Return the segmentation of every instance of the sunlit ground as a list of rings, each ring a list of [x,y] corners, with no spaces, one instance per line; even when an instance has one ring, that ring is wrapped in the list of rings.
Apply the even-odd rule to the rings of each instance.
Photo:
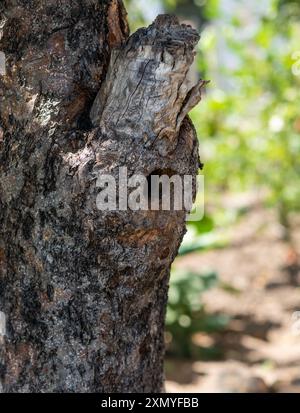
[[[227,247],[188,255],[178,259],[175,264],[176,268],[203,273],[213,270],[219,275],[217,285],[203,294],[201,299],[209,316],[227,315],[230,319],[228,323],[220,332],[198,332],[193,335],[192,340],[195,346],[194,355],[199,348],[200,357],[189,360],[167,358],[166,365],[167,382],[166,389],[173,392],[181,391],[192,392],[300,392],[300,332],[297,313],[300,309],[299,268],[298,258],[296,253],[300,254],[300,215],[294,215],[292,236],[295,249],[282,239],[282,228],[278,223],[274,210],[265,208],[259,199],[253,199],[251,205],[247,197],[247,210],[231,228],[223,233],[228,242]]]

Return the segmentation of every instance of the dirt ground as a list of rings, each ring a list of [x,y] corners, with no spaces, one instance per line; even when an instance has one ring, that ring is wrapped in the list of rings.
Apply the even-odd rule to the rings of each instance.
[[[198,271],[215,270],[218,274],[221,285],[205,293],[203,298],[207,311],[212,314],[226,314],[232,318],[224,332],[211,335],[199,334],[198,340],[202,346],[217,346],[222,352],[222,361],[190,361],[166,360],[166,392],[300,392],[300,320],[300,290],[299,286],[300,224],[300,217],[293,217],[292,245],[282,240],[282,229],[278,224],[275,212],[256,204],[226,235],[230,241],[226,248],[199,253],[194,253],[177,259],[176,267],[187,268]],[[223,287],[230,284],[231,289]]]

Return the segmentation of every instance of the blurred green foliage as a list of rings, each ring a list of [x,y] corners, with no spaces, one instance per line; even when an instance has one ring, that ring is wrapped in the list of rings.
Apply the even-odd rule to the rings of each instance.
[[[255,8],[260,2],[254,1],[248,11],[242,7],[237,7],[222,15],[220,4],[216,19],[211,21],[203,31],[199,49],[198,68],[200,72],[212,80],[208,92],[202,102],[192,111],[191,116],[196,126],[202,149],[202,159],[205,164],[206,190],[206,202],[211,203],[217,194],[226,191],[240,191],[259,187],[265,190],[270,204],[278,208],[280,221],[286,226],[289,211],[298,210],[300,206],[300,187],[299,183],[300,169],[299,157],[300,149],[300,97],[299,93],[300,75],[293,74],[293,67],[300,55],[295,54],[299,49],[300,24],[298,19],[287,19],[292,2],[266,0],[264,9],[257,13]]]
[[[201,332],[205,332],[209,333],[222,330],[227,324],[229,320],[227,316],[223,315],[210,315],[206,313],[201,298],[202,294],[216,285],[218,281],[217,274],[215,273],[200,274],[191,272],[175,270],[172,273],[169,291],[169,299],[166,320],[166,337],[168,354],[184,357],[191,357],[196,358],[200,357],[205,358],[216,357],[218,354],[218,349],[213,346],[205,347],[197,346],[192,339],[195,334]]]

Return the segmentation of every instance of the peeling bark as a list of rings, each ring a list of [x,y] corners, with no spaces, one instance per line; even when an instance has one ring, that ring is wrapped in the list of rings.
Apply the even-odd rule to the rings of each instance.
[[[194,56],[198,35],[192,28],[179,24],[176,18],[161,15],[149,28],[139,30],[129,38],[125,11],[121,1],[78,1],[6,0],[0,4],[2,27],[0,46],[6,57],[6,76],[0,76],[0,312],[0,379],[4,392],[158,392],[162,390],[164,345],[163,341],[164,321],[170,266],[175,257],[184,233],[186,211],[99,211],[96,207],[96,176],[100,172],[118,176],[119,166],[127,166],[129,175],[140,173],[148,176],[155,171],[168,171],[172,174],[196,176],[199,165],[197,139],[187,113],[200,99],[201,82],[194,86],[188,84],[187,75]]]

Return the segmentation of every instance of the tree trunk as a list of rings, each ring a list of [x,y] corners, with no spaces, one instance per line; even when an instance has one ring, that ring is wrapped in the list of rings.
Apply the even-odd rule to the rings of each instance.
[[[6,56],[6,74],[0,77],[0,299],[0,376],[3,392],[160,392],[163,385],[164,321],[170,265],[175,257],[184,233],[186,211],[99,211],[96,205],[97,188],[96,175],[108,172],[117,177],[120,166],[127,166],[129,175],[141,173],[149,177],[153,172],[195,176],[199,165],[196,134],[186,114],[200,99],[201,82],[193,88],[189,86],[187,73],[192,62],[198,35],[191,27],[180,25],[174,17],[160,16],[149,28],[139,30],[129,38],[125,10],[120,0],[46,0],[2,0],[0,7],[0,49]]]

